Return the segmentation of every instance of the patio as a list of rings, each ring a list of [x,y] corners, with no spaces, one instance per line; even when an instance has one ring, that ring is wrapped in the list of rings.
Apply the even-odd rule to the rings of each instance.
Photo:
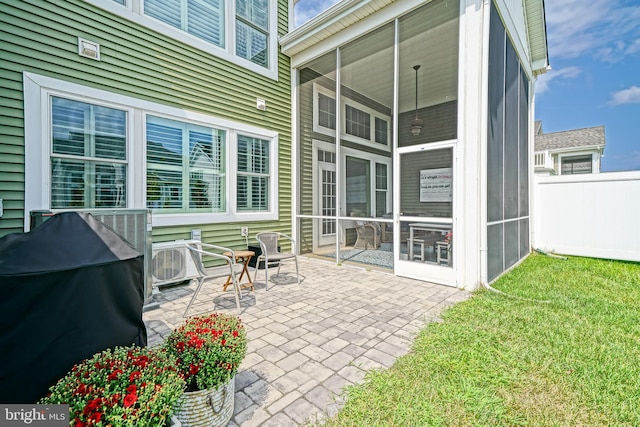
[[[469,297],[469,292],[450,287],[394,276],[389,273],[350,265],[336,266],[333,262],[301,255],[299,259],[302,284],[296,284],[294,266],[290,263],[283,265],[280,275],[274,277],[276,269],[272,270],[269,290],[265,291],[264,272],[260,270],[255,286],[256,290],[244,295],[241,316],[247,330],[248,353],[235,379],[235,410],[230,426],[296,426],[333,416],[341,408],[343,387],[362,382],[367,370],[389,368],[397,358],[408,352],[415,334],[429,322],[438,320],[442,310]],[[147,326],[149,347],[161,343],[163,337],[183,322],[182,315],[196,284],[168,287],[153,297],[160,307],[144,312],[143,318]],[[232,292],[221,293],[222,284],[215,282],[205,284],[190,314],[206,311],[237,313]]]

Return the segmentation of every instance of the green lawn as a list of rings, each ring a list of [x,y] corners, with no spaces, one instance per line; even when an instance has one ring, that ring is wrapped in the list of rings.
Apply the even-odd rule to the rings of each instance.
[[[389,370],[370,374],[363,385],[349,389],[347,403],[337,416],[326,423],[330,426],[580,426],[640,426],[640,264],[582,258],[559,259],[534,254],[494,284],[493,287],[517,298],[483,290],[444,313],[443,322],[430,324],[418,336],[410,353],[402,358]]]

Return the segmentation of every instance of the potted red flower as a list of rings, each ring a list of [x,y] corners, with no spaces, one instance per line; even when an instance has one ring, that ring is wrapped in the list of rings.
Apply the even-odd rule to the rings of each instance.
[[[139,347],[118,347],[113,350],[108,349],[74,366],[68,374],[51,387],[48,396],[40,400],[40,404],[70,404],[70,425],[75,426],[109,425],[163,427],[170,424],[170,417],[174,406],[182,394],[185,383],[175,367],[175,359],[163,351],[155,351]]]
[[[191,426],[207,426],[226,425],[232,416],[234,401],[234,377],[246,353],[246,333],[240,318],[232,315],[215,313],[213,314],[189,318],[185,324],[171,332],[166,338],[164,347],[167,353],[176,358],[178,370],[186,381],[185,393],[176,407],[176,416],[183,424]]]

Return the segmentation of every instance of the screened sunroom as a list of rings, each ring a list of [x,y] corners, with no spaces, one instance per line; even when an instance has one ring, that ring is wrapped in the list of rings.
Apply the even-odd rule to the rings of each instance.
[[[294,229],[301,253],[313,254],[342,263],[353,263],[368,268],[383,268],[398,275],[472,289],[484,280],[488,282],[529,253],[529,175],[532,74],[529,56],[517,54],[497,5],[478,2],[479,8],[466,6],[466,1],[435,0],[383,2],[343,1],[314,20],[285,36],[281,42],[284,52],[291,56],[293,69],[294,139]]]

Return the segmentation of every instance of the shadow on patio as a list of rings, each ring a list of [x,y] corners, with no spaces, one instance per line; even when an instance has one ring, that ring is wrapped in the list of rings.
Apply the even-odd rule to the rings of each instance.
[[[395,276],[389,273],[351,266],[337,266],[330,261],[303,256],[299,258],[302,282],[299,286],[295,280],[295,267],[284,264],[279,275],[274,277],[277,269],[270,270],[270,290],[265,290],[264,275],[258,274],[254,292],[243,293],[241,316],[247,330],[248,344],[247,355],[236,376],[235,411],[230,425],[295,426],[334,415],[341,407],[342,391],[345,386],[361,382],[367,370],[389,368],[398,357],[407,353],[417,332],[429,322],[438,320],[443,309],[468,298],[471,293],[454,288]],[[182,323],[182,314],[196,286],[192,283],[187,286],[167,287],[153,297],[160,307],[142,314],[148,330],[150,346],[159,344],[170,331]],[[237,314],[232,291],[221,293],[221,286],[214,282],[205,284],[189,315],[217,311]]]

